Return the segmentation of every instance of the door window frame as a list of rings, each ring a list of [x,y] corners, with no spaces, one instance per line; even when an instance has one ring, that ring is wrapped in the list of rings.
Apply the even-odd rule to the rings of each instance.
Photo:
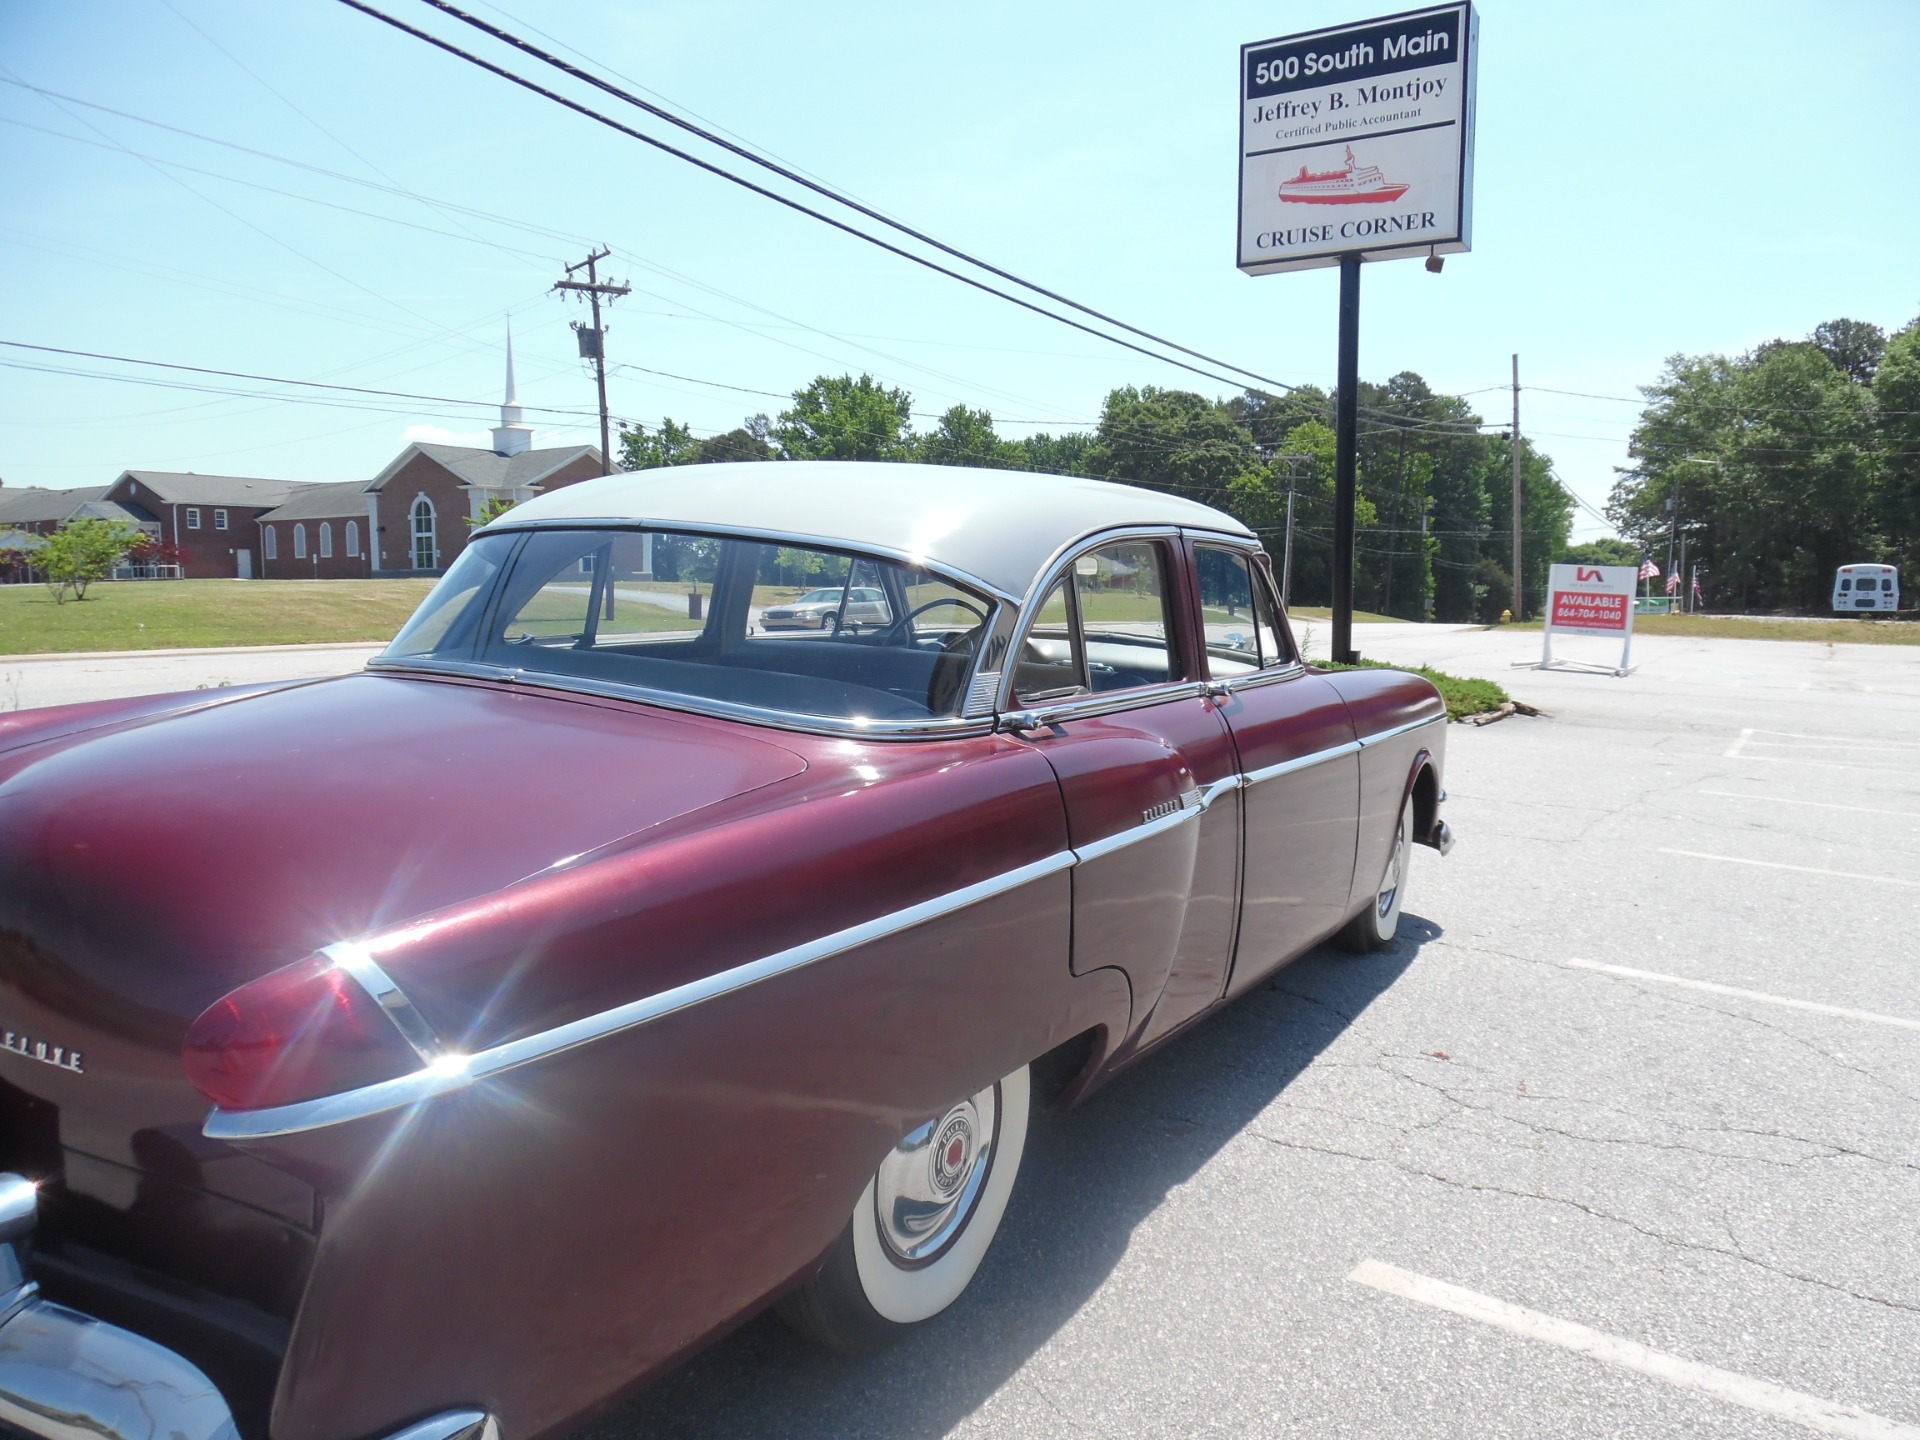
[[[1230,538],[1189,534],[1187,547],[1189,567],[1195,592],[1194,601],[1198,605],[1198,549],[1204,546],[1238,555],[1247,562],[1254,591],[1256,611],[1263,595],[1275,618],[1274,628],[1277,639],[1284,645],[1288,658],[1277,658],[1248,673],[1215,679],[1212,675],[1211,656],[1207,656],[1209,683],[1228,692],[1293,678],[1306,672],[1306,664],[1291,629],[1290,618],[1278,599],[1265,552]],[[1202,626],[1201,654],[1207,655]]]
[[[1035,728],[1072,719],[1110,714],[1204,694],[1208,682],[1191,674],[1198,667],[1192,656],[1191,561],[1182,530],[1164,527],[1125,527],[1082,537],[1055,554],[1021,605],[1019,622],[1007,653],[996,707],[1006,728]],[[1082,659],[1082,681],[1091,680],[1084,671],[1085,637],[1073,567],[1080,558],[1111,546],[1135,543],[1156,544],[1162,559],[1169,668],[1186,678],[1097,693],[1091,692],[1026,704],[1016,696],[1017,658],[1054,587],[1064,581],[1076,652]]]

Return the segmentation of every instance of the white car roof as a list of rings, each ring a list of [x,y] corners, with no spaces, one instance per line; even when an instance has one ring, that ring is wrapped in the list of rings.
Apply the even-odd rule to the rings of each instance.
[[[1162,492],[1097,480],[996,469],[848,461],[728,463],[637,471],[578,482],[546,493],[516,507],[488,529],[533,522],[602,521],[765,533],[923,560],[981,580],[1008,596],[1024,597],[1050,556],[1080,537],[1126,526],[1168,526],[1253,537],[1247,526],[1220,510]]]

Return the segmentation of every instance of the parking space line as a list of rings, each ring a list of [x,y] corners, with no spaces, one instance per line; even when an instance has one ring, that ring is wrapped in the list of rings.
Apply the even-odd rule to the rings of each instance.
[[[1911,1019],[1771,994],[1722,984],[1581,959],[1571,959],[1566,962],[1569,967],[1601,972],[1628,978],[1653,981],[1696,990],[1845,1018],[1872,1022],[1920,1031],[1920,1020]]]
[[[1920,888],[1920,880],[1812,867],[1740,857],[1727,856],[1687,850],[1660,847],[1657,853],[1837,878],[1872,882],[1911,888]]]
[[[1769,804],[1784,804],[1856,813],[1884,815],[1908,819],[1920,819],[1920,812],[1893,810],[1870,807],[1792,799],[1773,795],[1760,795],[1712,790],[1702,790],[1696,793],[1708,796],[1749,800]]]
[[[1349,1274],[1348,1280],[1397,1297],[1445,1311],[1618,1368],[1652,1377],[1681,1388],[1825,1433],[1861,1440],[1920,1440],[1920,1428],[1762,1380],[1713,1367],[1374,1260],[1364,1260]]]
[[[1757,742],[1764,745],[1774,745],[1781,741],[1797,741],[1848,749],[1895,750],[1920,749],[1920,741],[1901,741],[1882,738],[1862,739],[1857,737],[1811,734],[1800,732],[1781,732],[1749,727],[1742,730],[1740,740],[1735,744],[1743,745],[1756,735],[1766,737]]]

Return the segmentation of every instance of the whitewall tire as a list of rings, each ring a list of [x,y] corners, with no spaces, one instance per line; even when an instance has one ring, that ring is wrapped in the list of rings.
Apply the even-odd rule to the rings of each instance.
[[[1413,803],[1410,795],[1404,803],[1395,837],[1372,897],[1365,908],[1349,922],[1336,938],[1343,947],[1357,953],[1366,953],[1389,945],[1397,935],[1405,899],[1415,823]]]
[[[891,1151],[864,1189],[847,1226],[822,1269],[780,1304],[781,1316],[803,1334],[846,1354],[870,1353],[949,1307],[970,1284],[997,1232],[1019,1171],[1027,1134],[1031,1099],[1029,1069],[1024,1066],[912,1131]]]

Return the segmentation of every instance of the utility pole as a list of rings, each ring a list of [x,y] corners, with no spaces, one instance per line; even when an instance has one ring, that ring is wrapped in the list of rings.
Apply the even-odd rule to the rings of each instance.
[[[1520,388],[1517,352],[1512,357],[1512,554],[1513,610],[1515,620],[1524,619],[1522,568],[1522,522],[1523,518],[1521,434],[1520,425]]]
[[[1352,664],[1357,659],[1352,647],[1352,618],[1355,572],[1355,520],[1357,453],[1357,386],[1361,258],[1357,251],[1340,256],[1336,408],[1335,413],[1336,446],[1331,603],[1331,658],[1337,663]]]
[[[602,296],[606,297],[609,305],[614,298],[630,293],[630,287],[612,282],[602,282],[597,273],[597,262],[608,257],[610,250],[602,247],[577,264],[566,267],[569,278],[555,283],[553,290],[585,293],[591,307],[592,319],[591,326],[575,321],[572,326],[576,333],[581,357],[593,359],[596,375],[600,428],[600,445],[605,473],[612,474],[615,469],[610,447],[610,429],[607,399],[605,330],[601,312]],[[587,278],[584,283],[574,278],[581,270],[585,270]]]
[[[1275,462],[1286,464],[1289,474],[1289,487],[1287,503],[1286,524],[1280,600],[1283,610],[1290,605],[1291,574],[1294,544],[1294,515],[1295,495],[1300,466],[1311,462],[1313,457],[1308,454],[1285,453],[1275,456]]]

